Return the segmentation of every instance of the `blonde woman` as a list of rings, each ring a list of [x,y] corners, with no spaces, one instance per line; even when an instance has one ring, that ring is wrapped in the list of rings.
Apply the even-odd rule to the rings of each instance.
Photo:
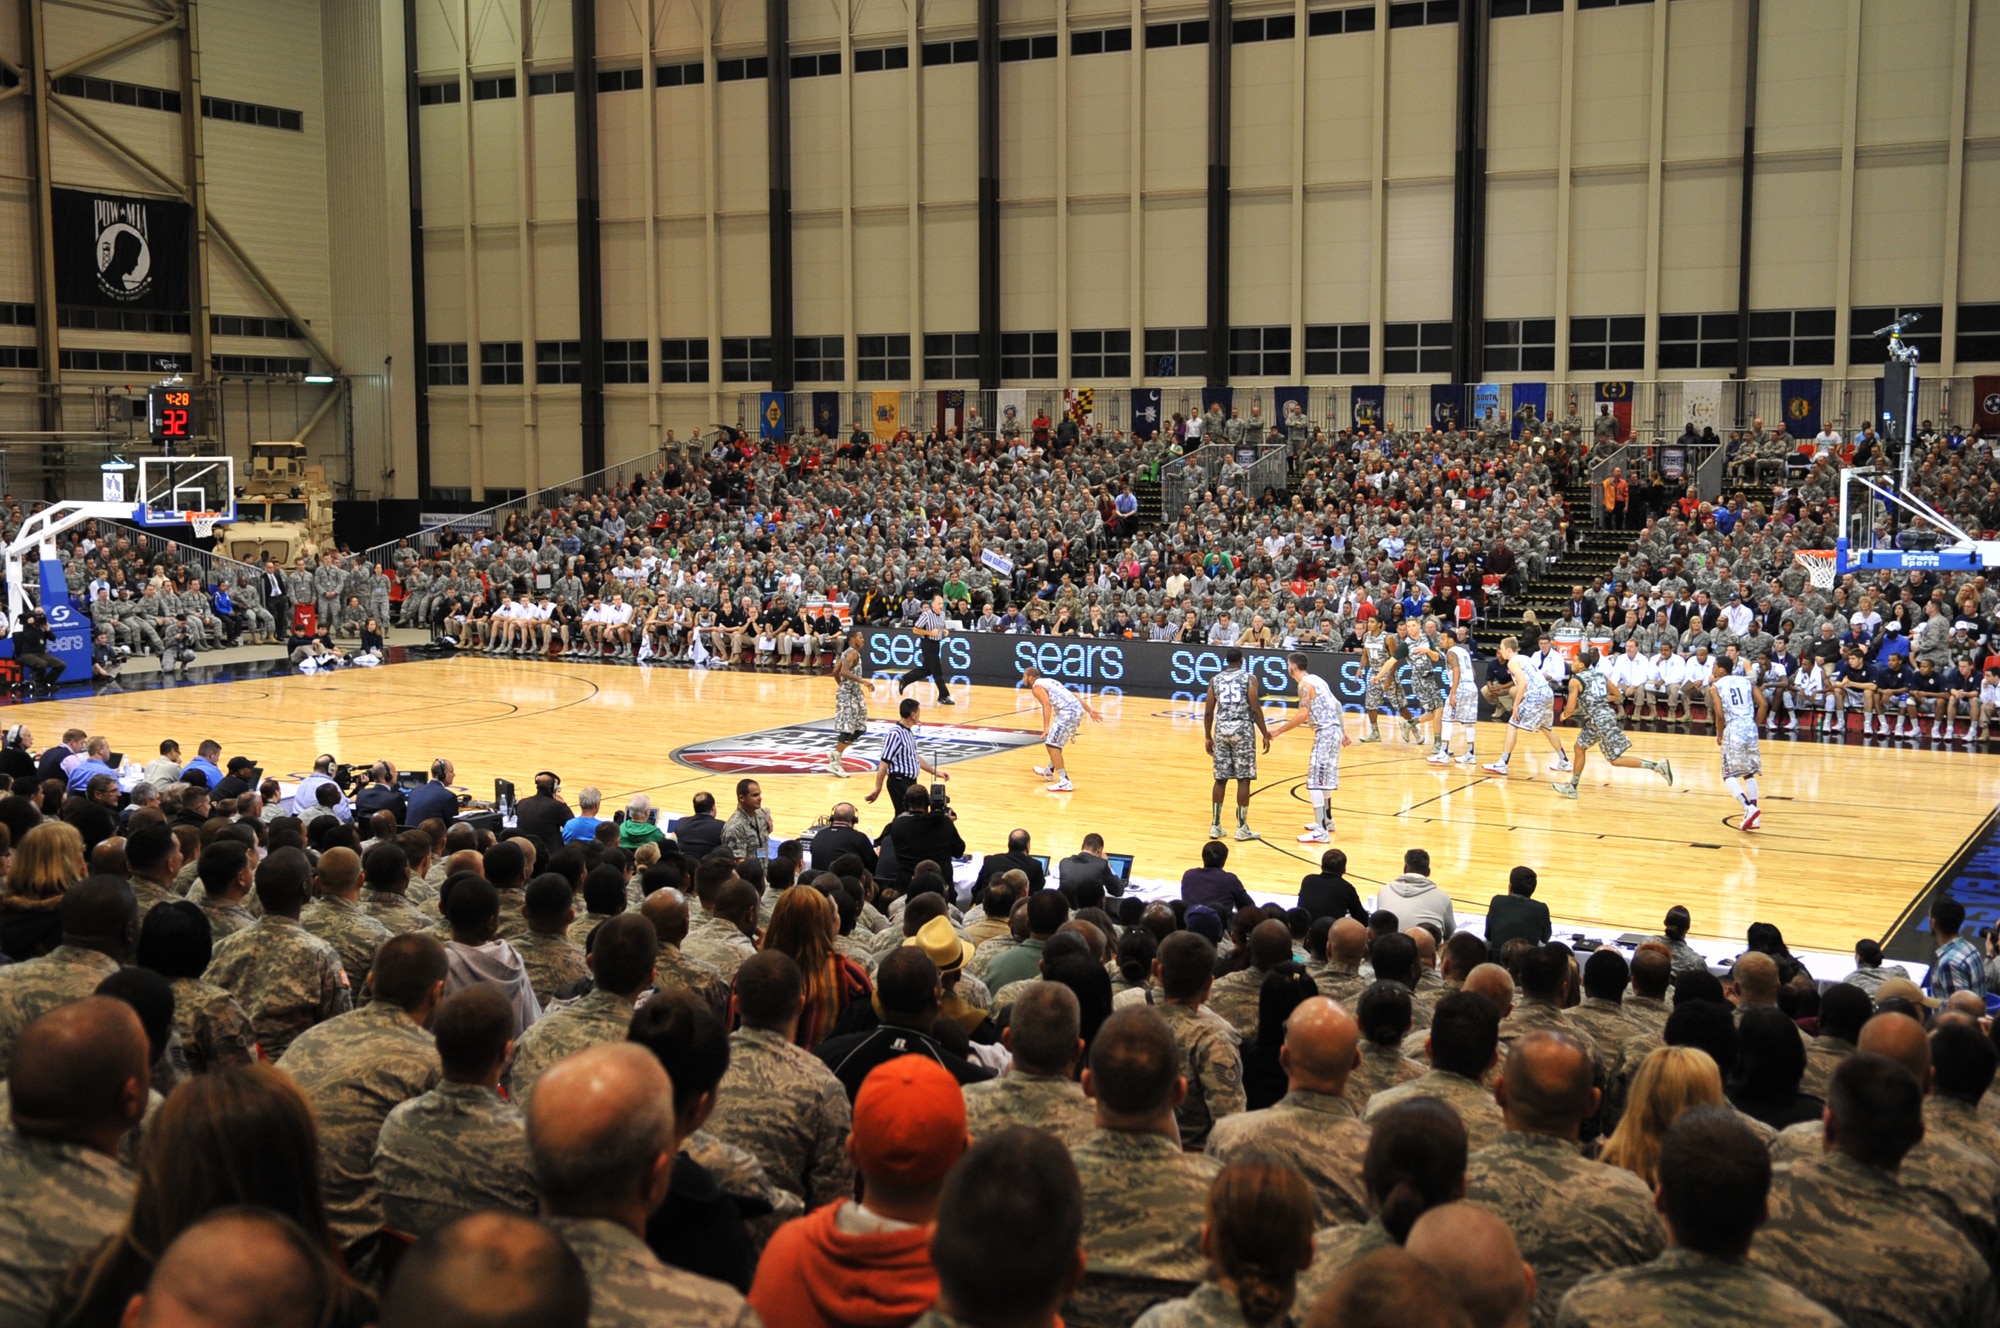
[[[40,900],[60,898],[70,886],[86,874],[84,842],[80,832],[67,822],[45,821],[30,829],[14,849],[7,877],[6,894],[9,898]]]
[[[1696,1106],[1721,1105],[1725,1099],[1718,1065],[1706,1052],[1690,1047],[1667,1046],[1656,1049],[1643,1062],[1634,1079],[1623,1116],[1600,1155],[1600,1161],[1632,1172],[1651,1186],[1657,1183],[1659,1158],[1667,1131],[1682,1114]]]

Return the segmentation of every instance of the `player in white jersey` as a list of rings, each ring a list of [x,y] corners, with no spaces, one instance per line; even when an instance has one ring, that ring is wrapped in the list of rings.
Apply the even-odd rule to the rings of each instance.
[[[1049,759],[1048,766],[1034,766],[1034,773],[1048,780],[1047,789],[1052,792],[1067,792],[1074,789],[1065,765],[1064,748],[1076,737],[1086,714],[1094,722],[1102,722],[1103,716],[1086,701],[1057,680],[1043,674],[1032,664],[1022,669],[1022,683],[1028,687],[1042,711],[1044,743]]]
[[[1310,672],[1307,656],[1295,652],[1287,657],[1288,671],[1295,684],[1298,700],[1293,716],[1271,733],[1274,738],[1309,722],[1315,731],[1313,745],[1308,765],[1307,786],[1316,818],[1297,839],[1301,843],[1325,843],[1331,839],[1333,827],[1328,795],[1338,788],[1340,748],[1352,740],[1346,732],[1341,705],[1326,679]]]
[[[1707,700],[1710,715],[1715,719],[1725,786],[1744,808],[1739,828],[1746,831],[1758,829],[1760,819],[1758,780],[1761,765],[1758,731],[1768,708],[1763,694],[1749,679],[1731,672],[1732,665],[1725,659],[1713,660]]]
[[[1514,684],[1516,705],[1506,727],[1502,753],[1498,760],[1480,767],[1491,774],[1506,776],[1514,747],[1521,732],[1543,732],[1557,756],[1550,769],[1560,772],[1570,771],[1571,761],[1553,730],[1554,695],[1547,676],[1533,660],[1519,653],[1517,638],[1510,636],[1502,639],[1496,655],[1508,668]]]
[[[1474,752],[1479,696],[1471,652],[1455,630],[1447,628],[1441,633],[1448,684],[1437,748],[1426,760],[1441,765],[1451,763],[1456,730],[1462,729],[1465,739],[1463,751],[1456,756],[1460,764],[1475,764],[1477,759]]]

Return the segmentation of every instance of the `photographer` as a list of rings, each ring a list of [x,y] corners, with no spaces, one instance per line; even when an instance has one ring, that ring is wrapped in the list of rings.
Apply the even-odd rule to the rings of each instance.
[[[895,867],[893,882],[900,888],[906,885],[917,864],[926,860],[935,862],[950,881],[953,860],[966,854],[966,847],[955,824],[955,813],[950,811],[948,793],[940,786],[932,786],[927,799],[921,798],[919,790],[912,790],[907,799],[907,810],[892,821],[883,835],[892,848]]]
[[[49,641],[46,615],[39,610],[32,609],[25,611],[12,637],[14,644],[14,658],[21,671],[21,677],[12,690],[32,693],[36,691],[50,692],[65,669],[63,665],[46,653]]]

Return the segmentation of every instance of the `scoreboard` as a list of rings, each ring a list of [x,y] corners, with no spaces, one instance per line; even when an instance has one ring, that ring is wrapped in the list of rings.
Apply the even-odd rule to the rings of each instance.
[[[148,392],[147,411],[150,438],[154,443],[170,449],[177,443],[190,443],[207,434],[203,397],[188,386],[173,384],[151,387]]]

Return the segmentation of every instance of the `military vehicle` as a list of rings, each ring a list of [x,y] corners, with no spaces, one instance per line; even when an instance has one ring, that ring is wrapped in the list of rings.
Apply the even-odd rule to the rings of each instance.
[[[276,558],[282,567],[291,567],[301,553],[316,557],[321,550],[333,548],[333,499],[321,465],[308,464],[305,444],[285,441],[252,442],[249,468],[236,497],[236,519],[217,528],[216,551],[239,560],[260,565],[267,558]]]

